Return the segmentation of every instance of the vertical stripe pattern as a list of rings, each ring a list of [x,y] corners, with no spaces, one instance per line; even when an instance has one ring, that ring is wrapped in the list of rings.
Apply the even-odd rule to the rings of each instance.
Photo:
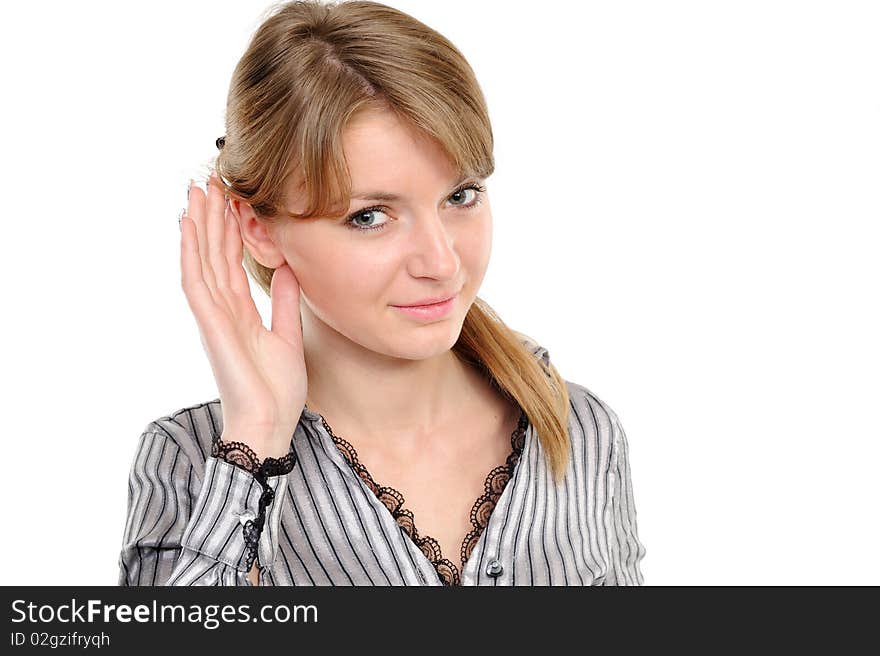
[[[533,426],[528,425],[522,454],[461,574],[462,586],[644,585],[641,565],[646,549],[639,539],[627,437],[615,412],[587,388],[566,380],[570,399],[571,458],[563,481],[555,483]],[[118,585],[252,585],[247,576],[243,524],[257,515],[261,486],[250,472],[210,455],[212,439],[222,433],[222,415],[219,398],[209,402],[187,407],[149,423],[137,442],[128,483],[127,512],[119,561]],[[257,549],[261,585],[324,585],[443,586],[433,565],[348,463],[315,413],[305,408],[290,445],[299,460],[291,473],[268,478],[275,494],[268,511]],[[548,350],[530,341],[534,355],[549,363]]]

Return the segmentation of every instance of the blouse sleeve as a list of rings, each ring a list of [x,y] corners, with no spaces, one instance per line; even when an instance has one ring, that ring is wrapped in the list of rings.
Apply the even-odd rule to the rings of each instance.
[[[296,461],[293,453],[280,460],[270,458],[249,468],[217,447],[223,443],[217,439],[212,455],[206,458],[200,484],[193,464],[174,439],[162,432],[145,430],[140,437],[129,477],[129,491],[123,542],[119,558],[119,586],[179,585],[246,586],[253,585],[247,575],[256,558],[262,568],[274,562],[278,552],[278,530],[289,472]]]
[[[640,586],[645,584],[640,565],[646,553],[646,549],[638,538],[637,519],[629,461],[628,443],[625,432],[616,414],[611,410],[612,440],[611,465],[608,472],[608,488],[611,492],[611,499],[604,512],[605,533],[608,538],[608,551],[611,560],[607,574],[602,584],[606,586]]]

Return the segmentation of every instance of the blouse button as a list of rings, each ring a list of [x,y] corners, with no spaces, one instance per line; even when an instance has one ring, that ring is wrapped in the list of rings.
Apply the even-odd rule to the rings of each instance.
[[[501,564],[498,560],[493,560],[487,565],[486,573],[488,576],[495,577],[499,576],[503,572],[503,568]]]

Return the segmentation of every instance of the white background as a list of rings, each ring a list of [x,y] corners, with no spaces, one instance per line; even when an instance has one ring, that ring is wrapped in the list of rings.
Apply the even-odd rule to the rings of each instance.
[[[878,253],[880,188],[880,13],[873,2],[504,2],[388,0],[449,37],[469,59],[487,96],[495,133],[497,168],[489,183],[494,219],[493,259],[480,293],[511,327],[537,338],[565,378],[589,388],[617,411],[627,433],[640,538],[648,550],[642,565],[646,585],[880,584],[878,508],[880,326]],[[180,284],[178,215],[189,176],[204,173],[222,133],[228,79],[269,2],[76,2],[4,3],[0,12],[2,79],[3,282],[2,367],[4,437],[2,584],[116,584],[130,466],[137,437],[149,420],[216,397],[216,387]],[[269,300],[254,286],[265,323],[269,322]]]

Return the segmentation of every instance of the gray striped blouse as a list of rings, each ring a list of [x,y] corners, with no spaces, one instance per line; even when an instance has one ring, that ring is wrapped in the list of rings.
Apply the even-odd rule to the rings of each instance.
[[[626,435],[614,411],[585,387],[566,381],[570,398],[571,459],[563,482],[554,484],[542,447],[525,415],[518,456],[486,522],[470,546],[470,554],[455,582],[461,585],[644,585],[640,565],[646,550],[638,537]],[[149,423],[139,437],[130,473],[124,536],[119,559],[119,585],[251,585],[244,526],[257,515],[263,486],[251,472],[210,454],[213,442],[223,433],[220,399],[184,408]],[[305,407],[290,444],[298,462],[289,473],[267,477],[274,494],[256,545],[260,585],[401,585],[440,586],[449,583],[428,549],[419,547],[390,508],[368,486],[326,428],[321,416]],[[548,350],[527,339],[533,354],[549,363]]]

